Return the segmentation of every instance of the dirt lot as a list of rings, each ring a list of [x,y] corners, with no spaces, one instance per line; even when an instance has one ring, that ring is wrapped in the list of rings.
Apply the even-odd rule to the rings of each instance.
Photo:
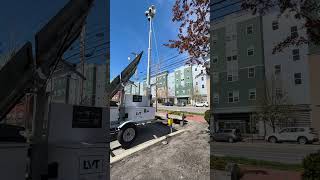
[[[185,179],[210,180],[209,154],[210,152],[209,143],[208,124],[190,121],[185,127],[186,131],[169,139],[167,144],[161,143],[155,145],[134,154],[116,163],[111,165],[111,179],[116,180],[120,179],[127,180],[170,180]]]

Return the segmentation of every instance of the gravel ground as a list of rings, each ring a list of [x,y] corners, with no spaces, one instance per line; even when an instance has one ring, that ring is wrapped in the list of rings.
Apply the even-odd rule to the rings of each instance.
[[[169,180],[186,179],[209,180],[210,176],[209,156],[210,150],[209,145],[208,123],[202,123],[189,121],[185,127],[186,131],[176,136],[172,137],[165,143],[160,143],[134,154],[116,163],[111,165],[111,179],[116,180],[120,179],[127,180]]]

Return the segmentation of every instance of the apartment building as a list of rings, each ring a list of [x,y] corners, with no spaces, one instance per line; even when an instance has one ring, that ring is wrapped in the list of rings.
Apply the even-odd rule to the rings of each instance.
[[[174,70],[175,76],[175,95],[178,103],[183,102],[187,104],[190,104],[193,96],[193,85],[192,66],[190,65],[184,65]]]
[[[302,44],[298,46],[291,46],[283,49],[281,52],[273,53],[274,46],[289,37],[307,37],[306,30],[304,26],[304,20],[297,20],[292,14],[288,13],[279,18],[277,13],[269,13],[263,17],[263,24],[265,59],[267,86],[278,94],[285,97],[285,104],[288,104],[291,108],[290,116],[292,120],[292,124],[296,126],[312,126],[320,130],[320,124],[318,111],[319,99],[317,101],[317,93],[315,93],[318,89],[320,85],[318,70],[319,64],[319,47],[307,44]]]
[[[167,91],[168,97],[168,101],[175,103],[178,103],[176,102],[175,93],[175,73],[173,72],[169,72],[171,73],[168,73],[167,79],[168,93]]]
[[[196,63],[196,65],[192,65],[192,69],[193,85],[193,91],[192,104],[196,103],[197,102],[202,102],[204,101],[209,102],[208,99],[208,94],[207,90],[210,85],[208,82],[209,76],[206,72],[206,68],[201,64],[197,65]]]
[[[82,100],[81,97],[81,80],[79,76],[71,72],[67,69],[63,68],[55,73],[53,77],[49,82],[49,87],[48,85],[47,91],[51,92],[52,102],[72,104],[81,104],[91,106],[105,106],[106,102],[105,92],[106,86],[106,69],[105,65],[89,64],[85,64],[84,69],[84,75],[87,79],[83,81],[83,85]],[[80,73],[80,67],[78,64],[77,69]]]
[[[251,115],[259,109],[259,102],[265,95],[265,73],[263,49],[262,22],[262,17],[258,16],[254,16],[248,13],[240,12],[228,15],[220,19],[212,22],[212,42],[213,48],[210,55],[211,61],[211,66],[213,70],[211,83],[211,103],[213,103],[214,111],[215,126],[216,130],[222,128],[238,128],[244,133],[250,132],[250,121]]]

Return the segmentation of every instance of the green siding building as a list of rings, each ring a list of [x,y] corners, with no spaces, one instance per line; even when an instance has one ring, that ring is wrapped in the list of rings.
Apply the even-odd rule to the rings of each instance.
[[[211,32],[212,38],[212,43],[211,64],[213,71],[211,83],[211,96],[214,109],[215,129],[226,128],[238,128],[244,133],[250,132],[250,120],[251,114],[258,110],[259,102],[265,97],[265,77],[264,60],[263,47],[262,24],[262,18],[259,16],[253,16],[248,14],[236,13],[225,17],[223,20],[212,22],[214,28]]]
[[[190,105],[192,96],[193,90],[193,82],[192,69],[191,65],[187,65],[176,69],[174,72],[175,74],[175,93],[177,100],[176,102],[183,102]]]

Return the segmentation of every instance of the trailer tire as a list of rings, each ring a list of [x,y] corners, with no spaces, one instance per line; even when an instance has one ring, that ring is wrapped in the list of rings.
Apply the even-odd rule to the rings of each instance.
[[[126,149],[130,148],[130,147],[136,138],[137,136],[137,130],[136,125],[135,125],[131,123],[122,127],[119,132],[117,138],[122,147],[122,148]]]

